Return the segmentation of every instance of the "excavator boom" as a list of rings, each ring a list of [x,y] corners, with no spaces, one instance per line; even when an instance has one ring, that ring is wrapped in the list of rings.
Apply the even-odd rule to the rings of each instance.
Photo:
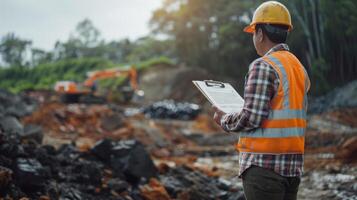
[[[83,85],[87,87],[92,87],[96,80],[111,78],[116,77],[129,77],[131,86],[134,90],[137,90],[138,89],[137,82],[137,73],[135,68],[134,67],[130,67],[130,69],[127,69],[115,68],[103,70],[93,71],[87,73],[88,78],[85,80]]]

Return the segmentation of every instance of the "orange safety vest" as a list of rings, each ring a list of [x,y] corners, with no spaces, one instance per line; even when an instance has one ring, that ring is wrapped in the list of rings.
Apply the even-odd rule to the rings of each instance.
[[[262,122],[261,127],[247,132],[241,132],[239,136],[239,141],[235,148],[240,152],[244,152],[268,154],[304,154],[304,137],[306,126],[307,94],[310,86],[310,80],[303,66],[295,56],[288,51],[276,51],[267,56],[262,57],[262,59],[271,65],[276,71],[280,80],[278,91],[270,102],[270,109],[268,118]]]

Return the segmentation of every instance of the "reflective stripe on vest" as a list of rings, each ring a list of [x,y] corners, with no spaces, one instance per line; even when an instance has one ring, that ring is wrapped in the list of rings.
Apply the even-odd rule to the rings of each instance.
[[[270,55],[268,56],[267,56],[274,64],[275,62],[275,66],[279,67],[280,71],[281,69],[282,77],[282,83],[281,83],[283,87],[284,95],[284,100],[283,107],[285,108],[289,108],[289,82],[287,80],[287,75],[285,69],[281,63],[278,59]]]
[[[268,56],[261,58],[273,66],[279,76],[280,82],[278,93],[271,102],[271,109],[269,113],[268,119],[264,120],[260,128],[247,132],[240,132],[240,139],[237,145],[237,150],[241,152],[262,153],[272,153],[276,154],[295,153],[304,153],[304,135],[306,127],[306,120],[307,92],[310,84],[308,76],[304,68],[294,55],[293,55],[287,51],[280,51],[272,53]]]
[[[287,109],[285,110],[272,110],[269,114],[268,118],[271,119],[286,119],[293,118],[306,119],[306,111],[304,110],[295,110]]]
[[[303,136],[305,131],[305,128],[262,128],[258,129],[252,133],[240,133],[240,136],[243,137],[262,138],[277,138],[299,136]]]

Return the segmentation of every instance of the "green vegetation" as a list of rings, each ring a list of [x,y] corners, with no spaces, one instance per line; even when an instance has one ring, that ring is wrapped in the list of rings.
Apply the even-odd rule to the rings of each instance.
[[[56,81],[63,80],[68,80],[80,82],[84,81],[86,77],[86,73],[90,71],[115,67],[118,66],[107,60],[100,58],[80,58],[76,59],[71,59],[59,61],[51,63],[41,64],[33,68],[13,67],[0,69],[0,88],[6,88],[13,92],[18,92],[27,89],[52,89]],[[172,65],[172,61],[165,57],[161,57],[157,58],[154,58],[135,65],[139,71],[154,65]],[[124,82],[124,78],[114,78],[106,80],[101,80],[99,84],[103,87],[110,89],[114,89]],[[124,67],[127,65],[118,65]]]
[[[174,64],[174,62],[170,59],[168,57],[160,56],[162,57],[152,58],[150,59],[142,62],[135,66],[139,70],[143,70],[148,68],[152,66],[162,65],[169,66],[173,66]]]
[[[41,64],[36,67],[32,68],[12,67],[8,68],[0,69],[0,80],[1,78],[0,87],[2,88],[6,88],[14,92],[20,91],[24,89],[51,89],[56,81],[60,80],[64,80],[83,81],[85,78],[85,73],[92,70],[99,69],[107,68],[113,66],[113,64],[107,60],[95,58],[90,58],[88,59],[74,59],[64,60],[56,62],[51,63]]]

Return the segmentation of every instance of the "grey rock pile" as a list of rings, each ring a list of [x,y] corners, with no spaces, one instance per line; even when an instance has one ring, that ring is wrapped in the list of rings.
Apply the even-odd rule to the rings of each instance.
[[[197,117],[201,110],[199,106],[196,104],[194,104],[186,102],[176,102],[172,100],[162,100],[164,101],[159,101],[142,109],[142,112],[147,116],[151,118],[166,119],[192,120]]]
[[[357,80],[351,82],[343,87],[337,88],[325,95],[317,98],[311,99],[310,98],[309,107],[309,113],[317,114],[336,109],[341,108],[348,108],[357,107]]]

